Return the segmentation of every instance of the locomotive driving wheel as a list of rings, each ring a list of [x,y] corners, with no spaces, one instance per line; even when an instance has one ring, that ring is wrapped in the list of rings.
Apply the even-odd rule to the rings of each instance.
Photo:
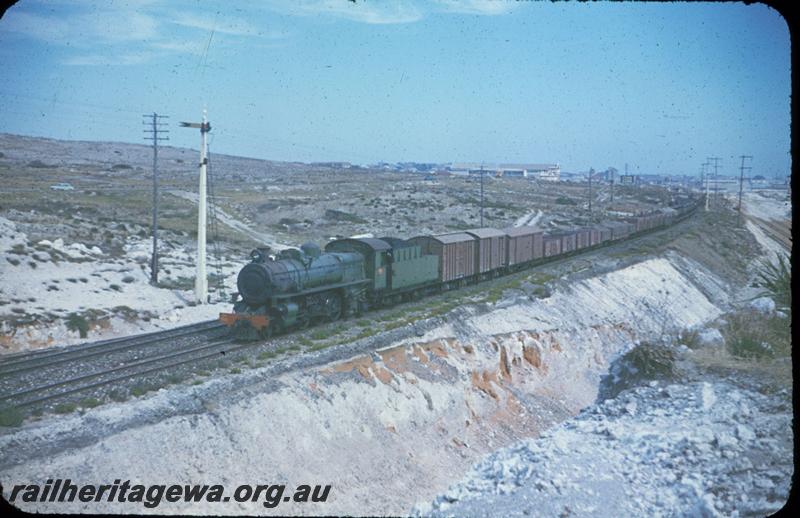
[[[332,322],[340,319],[342,314],[342,307],[341,298],[335,294],[331,294],[327,299],[325,305],[325,316],[327,320]]]
[[[271,338],[273,333],[273,327],[271,326],[267,326],[267,327],[258,331],[258,335],[260,339],[265,340]]]
[[[302,329],[306,329],[310,324],[310,320],[308,316],[304,315],[300,317],[299,316],[296,322],[295,327],[302,330]]]

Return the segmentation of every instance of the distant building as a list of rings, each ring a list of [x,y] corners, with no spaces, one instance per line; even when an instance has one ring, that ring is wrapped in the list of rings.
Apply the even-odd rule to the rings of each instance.
[[[451,173],[457,174],[480,175],[482,170],[484,174],[500,177],[509,177],[538,179],[546,181],[559,181],[560,173],[560,168],[558,164],[521,164],[499,163],[453,163],[448,167]]]
[[[352,166],[350,162],[312,162],[311,165],[315,166],[332,168],[337,169],[348,169]]]
[[[556,165],[555,168],[539,171],[537,178],[542,181],[559,182],[560,180],[560,168]]]

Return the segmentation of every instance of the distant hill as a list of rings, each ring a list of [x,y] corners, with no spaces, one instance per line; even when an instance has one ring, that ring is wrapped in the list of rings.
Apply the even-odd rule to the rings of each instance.
[[[62,140],[0,133],[0,162],[32,167],[71,167],[78,168],[88,166],[100,167],[112,170],[138,169],[151,170],[153,157],[152,145],[115,142]],[[215,174],[221,177],[258,177],[268,174],[286,174],[294,171],[305,172],[320,167],[296,162],[283,162],[212,153],[211,162]],[[166,175],[185,173],[196,170],[199,159],[199,151],[194,149],[166,146],[159,146],[159,171]]]

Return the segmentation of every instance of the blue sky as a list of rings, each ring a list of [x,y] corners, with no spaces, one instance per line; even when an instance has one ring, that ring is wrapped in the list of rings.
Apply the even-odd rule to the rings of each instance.
[[[790,169],[790,43],[786,22],[768,6],[737,3],[556,3],[544,2],[279,0],[210,2],[196,0],[64,1],[21,0],[0,19],[0,131],[70,139],[142,142],[141,114],[155,111],[171,116],[171,145],[197,147],[197,131],[176,128],[178,120],[198,120],[206,104],[213,130],[212,152],[285,160],[408,161],[555,162],[568,172],[629,166],[640,173],[697,174],[707,156],[722,156],[722,173],[734,174],[741,154],[755,155],[753,174],[788,174]]]

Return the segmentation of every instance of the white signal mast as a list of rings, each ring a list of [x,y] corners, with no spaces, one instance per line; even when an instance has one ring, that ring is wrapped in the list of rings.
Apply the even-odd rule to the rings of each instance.
[[[206,172],[207,162],[207,133],[211,130],[211,126],[207,119],[207,114],[204,108],[202,123],[180,122],[181,127],[199,128],[201,135],[201,146],[200,151],[198,205],[197,258],[197,270],[195,282],[195,300],[201,304],[206,303],[208,298],[208,286],[206,270],[206,232],[207,210],[207,176]]]

